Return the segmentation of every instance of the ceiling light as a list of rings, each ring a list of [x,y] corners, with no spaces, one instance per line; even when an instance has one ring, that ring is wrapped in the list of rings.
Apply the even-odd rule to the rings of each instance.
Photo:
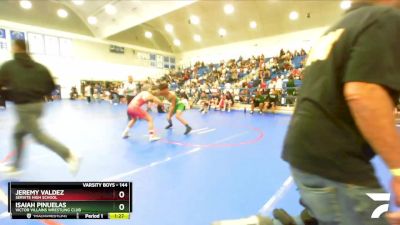
[[[200,23],[200,20],[198,16],[192,15],[190,18],[189,22],[192,24],[195,24],[196,25]]]
[[[83,5],[84,4],[84,0],[72,0],[72,2],[76,5]]]
[[[255,21],[251,21],[249,24],[250,28],[255,29],[257,27],[257,23]]]
[[[229,4],[226,4],[224,7],[224,12],[227,14],[232,14],[234,12],[234,8],[233,5]]]
[[[97,18],[93,16],[89,16],[91,17],[87,17],[89,18],[87,19],[89,24],[93,25],[97,24]]]
[[[173,29],[174,27],[170,24],[166,24],[165,26],[165,30],[170,33],[174,32],[173,31]]]
[[[78,5],[83,5],[84,4],[84,0],[72,0],[73,4]]]
[[[57,15],[62,18],[64,18],[68,17],[68,12],[64,9],[60,9],[57,11]]]
[[[116,7],[114,5],[108,4],[105,6],[105,12],[110,15],[114,15],[117,11]]]
[[[299,13],[297,11],[293,11],[289,14],[289,18],[292,20],[297,20],[299,17]]]
[[[176,38],[173,42],[175,46],[180,46],[181,45],[181,41],[177,39]]]
[[[27,0],[22,0],[19,2],[21,7],[24,9],[30,9],[32,8],[32,4],[31,1]]]
[[[341,1],[340,5],[341,9],[346,10],[350,9],[352,5],[352,2],[347,0],[343,1]]]
[[[201,40],[201,36],[197,34],[196,33],[193,37],[193,38],[196,42],[200,42]]]
[[[145,33],[145,37],[148,38],[152,38],[153,35],[152,32],[146,31]]]
[[[225,36],[227,32],[226,31],[224,28],[220,28],[218,31],[218,32],[221,37]]]

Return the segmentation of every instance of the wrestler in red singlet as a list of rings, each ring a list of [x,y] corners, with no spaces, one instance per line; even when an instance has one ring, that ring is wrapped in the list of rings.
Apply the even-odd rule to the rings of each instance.
[[[129,136],[129,132],[130,128],[134,125],[137,120],[142,119],[147,121],[148,122],[149,138],[150,141],[156,141],[160,139],[155,133],[154,129],[154,125],[153,118],[150,116],[151,115],[141,108],[144,104],[148,104],[149,102],[153,102],[159,105],[162,105],[161,101],[156,97],[151,94],[151,93],[147,91],[144,91],[140,93],[129,103],[128,108],[128,113],[131,118],[126,129],[124,131],[122,135],[123,138],[128,138]]]
[[[132,117],[130,118],[141,119],[145,119],[146,115],[145,113],[146,113],[141,107],[148,102],[147,97],[148,97],[150,93],[146,91],[144,91],[140,93],[129,103],[128,108],[128,114]]]

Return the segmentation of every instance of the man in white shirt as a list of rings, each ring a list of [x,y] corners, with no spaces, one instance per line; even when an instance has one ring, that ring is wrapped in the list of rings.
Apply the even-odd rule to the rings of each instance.
[[[137,86],[135,82],[134,81],[132,76],[128,76],[128,82],[124,84],[124,92],[126,96],[127,102],[128,105],[132,99],[136,96],[137,92]]]
[[[231,91],[231,84],[229,83],[225,83],[225,86],[224,87],[226,91]]]
[[[275,89],[276,87],[276,81],[275,80],[271,80],[269,84],[268,85],[268,89]]]
[[[275,89],[279,91],[281,91],[283,86],[283,75],[282,75],[279,77],[278,78],[276,82]]]

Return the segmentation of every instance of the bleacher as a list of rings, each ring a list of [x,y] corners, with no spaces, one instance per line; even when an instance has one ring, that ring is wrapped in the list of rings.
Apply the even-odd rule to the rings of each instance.
[[[261,82],[258,77],[252,80],[254,74],[258,75],[259,69],[259,65],[256,61],[255,66],[255,73],[251,73],[250,71],[238,73],[238,83],[244,80],[248,80],[250,88],[232,88],[230,90],[234,95],[236,99],[247,99],[247,102],[239,102],[235,103],[237,109],[241,109],[248,108],[249,100],[255,93],[258,87],[254,87],[253,83],[260,84]],[[288,90],[294,89],[296,94],[297,94],[302,84],[302,80],[294,80],[294,87],[288,87],[287,84],[288,83],[287,79],[284,79],[282,85],[282,92],[280,96],[280,105],[284,107],[284,110],[290,109],[294,104],[296,97],[288,94]],[[198,66],[197,69],[187,68],[184,70],[191,71],[190,75],[190,79],[198,78],[200,84],[204,83],[206,78],[203,76],[210,75],[213,71],[211,70],[215,69],[217,70],[221,67],[219,62],[206,65],[202,66]],[[276,70],[270,69],[270,79],[263,80],[267,85],[274,79],[282,76],[283,74],[284,78],[293,71],[281,70]],[[303,67],[302,63],[305,61],[306,56],[295,56],[291,61],[293,69],[298,69]],[[224,82],[217,87],[211,87],[206,91],[211,95],[212,91],[210,89],[217,90],[221,93],[227,90]],[[232,74],[230,70],[227,70],[225,80],[230,81]],[[172,83],[170,87],[173,90],[177,90],[181,88],[175,83]],[[190,88],[188,95],[193,98],[194,95],[193,90]],[[265,58],[264,61],[265,63],[271,60],[271,58]],[[201,91],[199,86],[195,92]],[[235,60],[235,64],[236,63],[241,60]],[[231,82],[231,88],[234,85]],[[291,101],[291,104],[286,103]],[[195,75],[195,70],[197,72]]]

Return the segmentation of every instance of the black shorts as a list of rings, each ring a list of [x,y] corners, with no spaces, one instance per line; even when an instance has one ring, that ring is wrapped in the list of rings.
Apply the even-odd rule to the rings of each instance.
[[[264,102],[254,101],[254,107],[258,107],[261,105],[259,104],[264,104]]]
[[[276,106],[277,106],[277,101],[276,100],[272,100],[268,102],[268,109],[270,109],[273,105]]]

